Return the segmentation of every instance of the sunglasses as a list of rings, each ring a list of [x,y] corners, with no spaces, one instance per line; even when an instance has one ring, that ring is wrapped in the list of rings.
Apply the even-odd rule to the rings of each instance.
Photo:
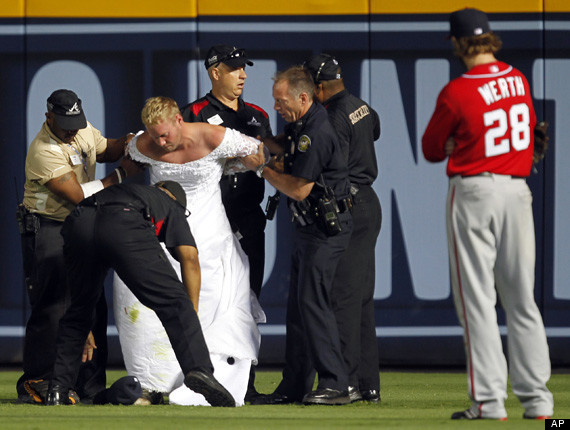
[[[215,64],[217,65],[231,59],[245,57],[245,50],[243,49],[234,49],[229,53],[225,55],[218,58],[218,62]]]

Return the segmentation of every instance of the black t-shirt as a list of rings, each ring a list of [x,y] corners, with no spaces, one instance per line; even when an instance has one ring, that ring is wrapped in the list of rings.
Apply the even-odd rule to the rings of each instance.
[[[287,172],[294,176],[304,178],[312,182],[324,183],[333,189],[336,199],[346,198],[349,194],[348,168],[342,153],[339,141],[336,133],[328,119],[328,115],[324,107],[314,102],[304,116],[294,123],[288,123],[284,130],[287,137],[293,144],[291,145],[292,153],[286,165]],[[314,202],[325,193],[323,188],[315,184],[308,198]]]
[[[139,184],[117,184],[104,189],[78,204],[91,206],[95,202],[99,204],[122,204],[129,205],[141,211],[141,217],[148,213],[155,227],[155,232],[159,241],[163,242],[169,250],[184,245],[196,247],[196,244],[186,219],[185,210],[182,206],[157,187]]]
[[[184,121],[189,122],[206,122],[234,129],[249,136],[262,139],[272,135],[271,129],[267,113],[257,105],[245,102],[239,97],[238,102],[238,110],[236,111],[220,102],[211,93],[185,106],[181,110]],[[231,175],[224,175],[220,182],[223,202],[230,221],[234,216],[238,217],[253,210],[260,210],[259,206],[264,198],[264,180],[257,177],[255,172],[250,171]]]
[[[347,90],[343,90],[324,102],[330,120],[339,137],[343,152],[348,164],[350,182],[359,184],[370,185],[377,178],[378,168],[374,142],[380,135],[380,121],[377,112],[362,100],[350,94]]]

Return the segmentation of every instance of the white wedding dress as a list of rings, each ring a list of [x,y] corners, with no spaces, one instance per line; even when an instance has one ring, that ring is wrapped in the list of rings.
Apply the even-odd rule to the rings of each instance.
[[[136,145],[139,134],[129,143],[128,152],[133,159],[150,166],[150,180],[152,184],[166,179],[180,182],[187,195],[187,207],[191,214],[188,221],[197,245],[201,272],[201,287],[199,299],[199,317],[214,369],[214,375],[232,394],[238,406],[243,405],[251,363],[256,364],[260,341],[260,334],[256,322],[265,322],[265,316],[249,286],[249,265],[248,260],[230,227],[221,199],[219,181],[226,165],[228,158],[249,155],[257,152],[259,141],[227,128],[223,141],[216,149],[203,158],[183,164],[174,164],[154,160],[140,153]],[[116,274],[114,284],[114,312],[125,365],[129,375],[137,376],[144,388],[169,394],[170,403],[186,405],[208,405],[203,396],[192,391],[183,384],[183,376],[163,326],[154,312],[140,303]],[[167,253],[180,278],[179,263]]]

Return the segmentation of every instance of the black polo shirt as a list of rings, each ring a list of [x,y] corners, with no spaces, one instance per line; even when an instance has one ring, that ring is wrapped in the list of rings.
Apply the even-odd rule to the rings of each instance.
[[[203,97],[183,107],[181,111],[184,121],[189,122],[206,122],[234,129],[242,133],[252,137],[261,136],[261,139],[272,135],[268,115],[262,108],[254,104],[244,102],[242,98],[238,98],[238,110],[236,111],[222,103],[210,92]]]
[[[117,204],[123,204],[127,207],[131,207],[141,212],[141,217],[148,213],[155,227],[155,233],[159,241],[164,243],[170,251],[175,247],[184,245],[196,247],[196,244],[185,216],[185,209],[177,202],[157,187],[139,184],[117,184],[102,190],[82,201],[78,206],[87,206]]]
[[[329,120],[327,112],[323,106],[314,102],[307,112],[296,122],[287,124],[284,130],[288,139],[292,142],[290,159],[285,163],[288,173],[294,176],[304,178],[312,182],[322,183],[321,174],[326,185],[332,188],[337,199],[346,198],[349,194],[348,170],[345,158],[342,153],[338,137]],[[323,188],[315,184],[309,196],[310,200],[315,201],[324,194]]]
[[[252,137],[265,137],[272,136],[268,115],[263,109],[254,104],[244,102],[240,97],[238,101],[238,110],[236,111],[227,106],[214,97],[211,92],[203,97],[183,107],[181,111],[184,121],[189,122],[205,122],[230,128]],[[235,217],[246,214],[252,210],[259,210],[259,206],[264,199],[264,180],[257,177],[255,172],[249,171],[235,175],[223,176],[220,183],[223,202],[230,221]]]
[[[323,103],[328,113],[331,122],[339,137],[342,149],[348,161],[349,175],[350,182],[365,185],[371,185],[378,175],[378,168],[374,142],[380,137],[380,121],[377,112],[362,100],[350,94],[347,90],[342,90]]]

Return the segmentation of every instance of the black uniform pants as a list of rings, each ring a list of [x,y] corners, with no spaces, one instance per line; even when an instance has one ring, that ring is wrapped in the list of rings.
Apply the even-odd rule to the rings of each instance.
[[[90,327],[94,305],[103,292],[105,276],[110,266],[114,269],[141,303],[155,311],[165,329],[184,374],[193,369],[213,370],[198,318],[185,289],[168,260],[155,234],[153,225],[143,217],[140,211],[119,205],[98,207],[77,207],[67,219],[62,232],[65,241],[64,250],[72,292],[71,304],[60,323],[57,340],[57,350],[52,383],[67,387],[73,385],[81,360],[84,342]]]
[[[27,234],[22,237],[22,243],[27,291],[31,306],[31,313],[26,326],[23,354],[23,374],[17,382],[18,395],[25,394],[24,384],[25,380],[50,379],[55,359],[56,337],[59,323],[70,302],[70,288],[67,282],[66,269],[63,253],[63,239],[60,233],[63,223],[39,217],[40,227],[36,234]],[[83,364],[76,384],[70,385],[83,398],[90,398],[106,387],[107,342],[106,338],[107,322],[107,308],[105,298],[103,295],[94,305],[96,313],[88,330],[92,330],[98,348],[94,353],[93,361]]]
[[[348,245],[352,228],[352,220],[349,213],[338,214],[343,230],[335,236],[328,237],[318,223],[296,229],[293,249],[291,279],[287,308],[286,331],[286,363],[283,373],[283,379],[276,391],[300,402],[304,395],[312,390],[315,370],[318,374],[318,389],[327,388],[345,391],[348,385],[348,376],[342,355],[338,330],[333,310],[331,296],[333,279],[338,261]]]
[[[375,268],[375,246],[381,228],[382,216],[380,201],[371,186],[360,186],[360,190],[354,198],[354,205],[352,209],[353,229],[348,247],[338,263],[333,286],[333,306],[338,326],[342,352],[346,363],[349,376],[349,385],[365,390],[380,390],[378,348],[374,310]]]
[[[263,211],[258,205],[252,210],[246,213],[234,214],[228,215],[231,225],[237,229],[241,235],[240,244],[249,261],[250,271],[250,287],[259,299],[263,282],[265,258],[265,233],[266,219]]]

